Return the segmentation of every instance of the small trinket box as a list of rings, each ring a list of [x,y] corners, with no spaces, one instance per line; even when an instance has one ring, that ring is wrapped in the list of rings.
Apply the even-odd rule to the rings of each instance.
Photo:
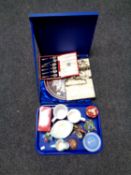
[[[36,115],[36,151],[42,155],[79,154],[95,154],[100,152],[103,146],[102,133],[99,110],[93,102],[95,94],[90,62],[90,56],[89,54],[92,42],[98,16],[98,13],[94,12],[71,12],[69,13],[39,14],[31,14],[29,18],[31,26],[33,51],[36,75],[37,89],[38,90],[39,104]]]
[[[39,109],[39,118],[38,127],[38,131],[45,132],[49,132],[50,131],[51,123],[51,109],[52,108],[48,107],[41,106]]]

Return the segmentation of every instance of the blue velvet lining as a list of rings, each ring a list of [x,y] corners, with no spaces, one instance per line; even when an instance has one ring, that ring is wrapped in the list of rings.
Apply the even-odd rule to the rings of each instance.
[[[54,97],[47,92],[49,91],[47,91],[43,80],[41,80],[40,83],[40,102],[41,104],[50,103],[62,103],[67,101],[65,100],[61,100]]]
[[[69,100],[71,101],[67,100],[61,100],[54,97],[47,92],[49,91],[47,91],[43,80],[41,80],[40,83],[40,103],[41,105],[46,104],[52,104],[57,103],[55,104],[60,103],[71,103],[69,102],[76,103],[86,103],[84,102],[88,103],[91,103],[91,99],[87,99],[75,100]]]

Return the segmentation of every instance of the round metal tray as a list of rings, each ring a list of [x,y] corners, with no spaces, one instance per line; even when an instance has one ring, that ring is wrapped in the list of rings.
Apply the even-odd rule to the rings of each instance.
[[[61,80],[47,80],[44,82],[45,84],[46,89],[50,95],[51,95],[56,98],[63,100],[66,100],[66,95],[65,84],[65,80],[63,79],[59,79]]]

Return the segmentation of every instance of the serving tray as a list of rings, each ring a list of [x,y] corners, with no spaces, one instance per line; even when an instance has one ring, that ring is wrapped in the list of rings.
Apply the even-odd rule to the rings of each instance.
[[[68,141],[70,139],[75,139],[77,142],[77,149],[73,150],[68,149],[68,150],[61,151],[57,151],[55,148],[51,148],[51,145],[54,145],[56,143],[56,139],[52,139],[54,140],[48,142],[44,142],[45,133],[37,131],[38,125],[39,110],[38,108],[36,115],[36,149],[40,154],[45,155],[50,155],[67,154],[95,154],[101,151],[102,149],[102,145],[104,144],[101,144],[101,146],[99,150],[95,152],[90,152],[84,149],[82,141],[84,139],[79,139],[76,135],[76,134],[72,132],[70,136],[63,140]],[[91,118],[88,118],[85,111],[88,106],[92,105],[93,104],[83,103],[79,104],[75,103],[69,103],[71,104],[66,104],[69,110],[73,108],[78,109],[81,113],[82,117],[83,117],[87,120],[89,120]],[[91,119],[93,121],[96,128],[96,131],[92,131],[95,132],[100,136],[102,142],[102,133],[100,123],[100,113],[95,119]],[[80,124],[84,129],[84,122],[80,122],[77,124]],[[48,106],[53,108],[56,105],[45,105],[43,106]],[[40,149],[44,147],[46,149],[42,150]]]

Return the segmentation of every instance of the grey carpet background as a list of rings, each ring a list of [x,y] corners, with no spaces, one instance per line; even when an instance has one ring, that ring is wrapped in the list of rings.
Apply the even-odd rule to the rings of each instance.
[[[108,1],[86,0],[48,0],[40,1],[27,0],[19,1],[1,0],[0,3],[0,175],[57,175],[55,174],[64,175],[85,174],[92,175],[96,174],[99,175],[127,175],[131,174],[131,126],[131,116],[130,94],[131,82],[131,0],[112,0]],[[33,62],[33,57],[30,28],[27,14],[32,13],[64,12],[66,11],[99,11],[100,15],[97,26],[91,52],[91,64],[97,97],[95,103],[100,107],[103,133],[104,149],[102,153],[92,156],[88,155],[52,156],[46,157],[38,155],[34,149],[35,135],[35,112],[37,107],[39,106],[38,101],[35,80],[35,74]]]

